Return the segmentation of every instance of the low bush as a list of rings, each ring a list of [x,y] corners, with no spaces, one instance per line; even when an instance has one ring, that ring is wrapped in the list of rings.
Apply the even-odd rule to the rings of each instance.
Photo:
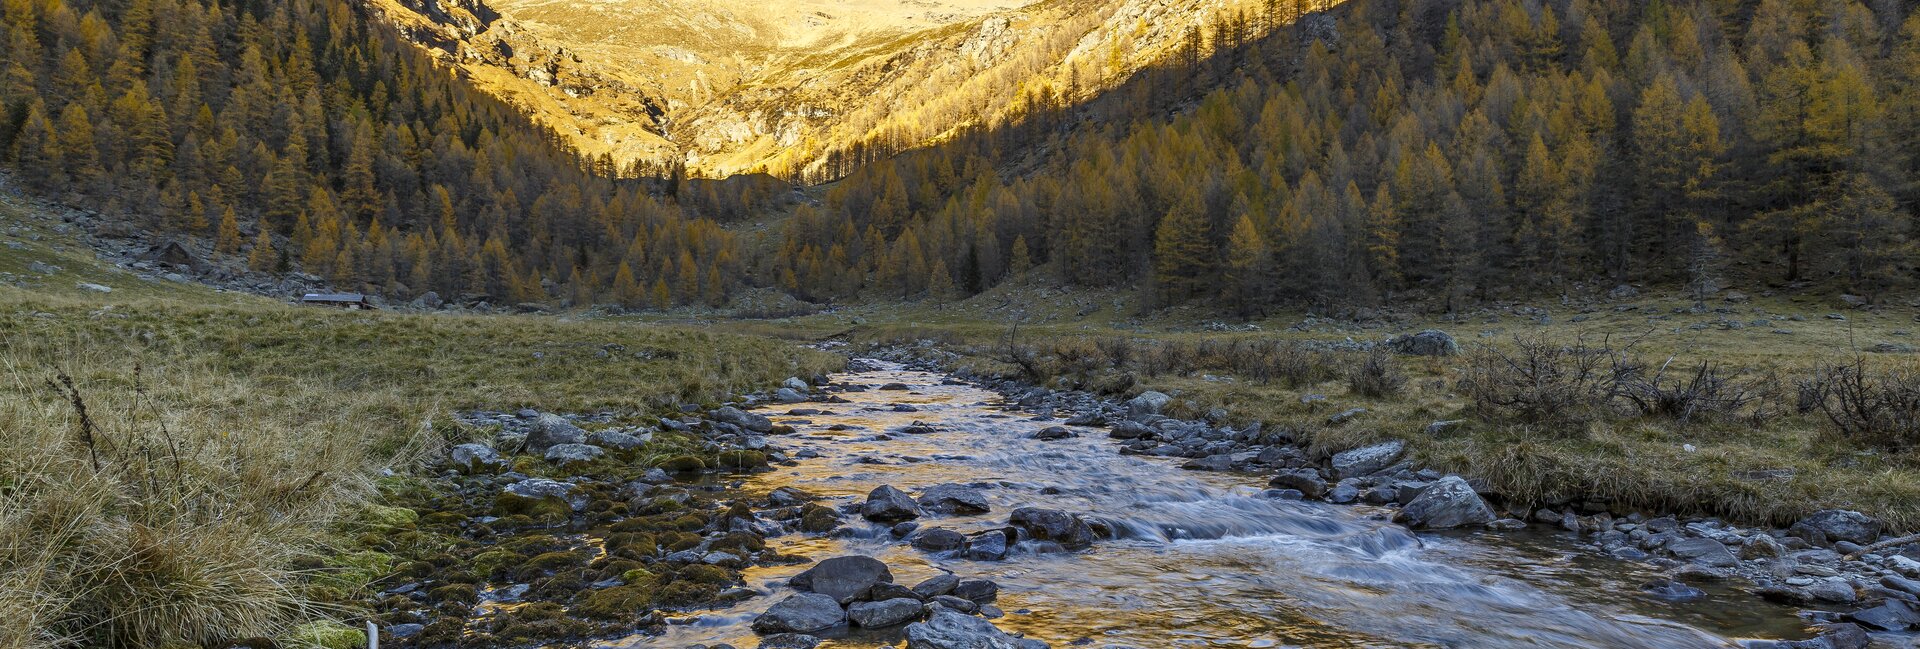
[[[1408,380],[1406,375],[1399,367],[1392,354],[1385,349],[1376,347],[1368,352],[1363,359],[1349,370],[1347,377],[1348,386],[1353,393],[1372,398],[1383,398],[1398,395],[1403,391]]]
[[[1873,369],[1867,366],[1862,358],[1849,363],[1826,365],[1816,368],[1814,375],[1802,384],[1802,392],[1832,424],[1837,435],[1846,441],[1870,447],[1899,451],[1920,447],[1920,372],[1910,368]]]
[[[1624,350],[1616,350],[1605,344],[1590,344],[1583,338],[1568,344],[1555,343],[1543,337],[1519,337],[1510,350],[1491,346],[1481,346],[1468,355],[1457,384],[1473,411],[1484,417],[1530,423],[1567,424],[1606,408],[1640,370]]]

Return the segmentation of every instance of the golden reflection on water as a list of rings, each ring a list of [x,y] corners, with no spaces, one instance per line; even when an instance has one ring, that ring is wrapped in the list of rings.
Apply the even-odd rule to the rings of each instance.
[[[1060,421],[1031,421],[1031,414],[1007,409],[995,393],[968,386],[942,386],[940,375],[893,370],[835,377],[873,388],[888,382],[906,382],[914,391],[847,392],[844,403],[768,407],[761,411],[798,432],[773,440],[791,453],[808,449],[819,456],[744,479],[741,490],[758,496],[789,485],[816,494],[828,507],[860,502],[869,490],[886,483],[909,492],[950,481],[983,487],[994,509],[985,515],[922,517],[921,524],[970,532],[1003,526],[1011,509],[1032,505],[1081,512],[1120,522],[1133,538],[1104,541],[1082,554],[1022,554],[994,563],[923,554],[855,515],[842,519],[854,534],[838,537],[790,535],[767,540],[782,553],[819,559],[857,553],[882,559],[905,586],[944,572],[991,579],[1001,584],[998,627],[1062,647],[1703,647],[1732,646],[1712,633],[1788,638],[1804,631],[1790,610],[1727,591],[1714,591],[1706,602],[1672,606],[1643,596],[1636,587],[1654,575],[1599,557],[1559,536],[1473,534],[1409,536],[1399,527],[1367,517],[1375,509],[1261,499],[1263,476],[1185,471],[1164,458],[1120,456],[1102,429],[1081,429],[1079,438],[1040,443],[1025,436]],[[630,638],[610,646],[676,647],[724,642],[746,649],[759,643],[746,624],[789,591],[779,584],[807,566],[754,567],[744,572],[749,586],[766,593],[734,606],[689,617],[662,638]],[[829,636],[825,647],[873,648],[904,643],[899,630],[855,631]],[[937,427],[932,435],[899,432],[917,421]],[[814,408],[827,413],[788,415],[789,408]]]

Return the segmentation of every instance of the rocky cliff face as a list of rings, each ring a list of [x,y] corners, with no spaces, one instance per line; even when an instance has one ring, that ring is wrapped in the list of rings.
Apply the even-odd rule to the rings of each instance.
[[[1194,25],[1205,25],[1236,12],[1256,13],[1260,0],[926,0],[800,0],[772,3],[743,0],[492,0],[368,0],[374,11],[470,78],[570,137],[586,153],[654,163],[684,162],[693,173],[714,177],[755,171],[818,178],[829,153],[865,141],[884,141],[896,149],[935,141],[961,126],[999,124],[1024,109],[1030,97],[1045,94],[1071,101],[1088,95],[1172,54]]]

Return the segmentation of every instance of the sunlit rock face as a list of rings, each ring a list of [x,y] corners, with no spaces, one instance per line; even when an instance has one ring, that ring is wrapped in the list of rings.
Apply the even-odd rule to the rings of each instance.
[[[1027,109],[1032,97],[1047,94],[1080,100],[1169,55],[1191,27],[1240,11],[1257,12],[1260,0],[1083,0],[1041,3],[1015,0],[368,0],[376,12],[473,81],[568,137],[583,153],[657,166],[683,162],[693,174],[715,177],[757,171],[817,181],[845,170],[827,162],[833,153],[883,140],[892,149],[934,142],[964,126],[998,124]]]

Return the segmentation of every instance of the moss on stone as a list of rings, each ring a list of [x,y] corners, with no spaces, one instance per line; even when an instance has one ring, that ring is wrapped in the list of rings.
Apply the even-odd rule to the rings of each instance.
[[[359,649],[368,646],[365,632],[334,621],[316,621],[297,626],[279,640],[280,645],[289,649]]]
[[[580,598],[574,608],[575,612],[585,617],[610,620],[628,620],[643,614],[652,608],[657,593],[650,583],[645,585],[627,585],[593,591]]]
[[[717,466],[721,468],[746,469],[761,467],[767,465],[767,457],[765,453],[749,450],[732,450],[720,452],[716,457]]]
[[[690,455],[679,455],[660,462],[657,466],[662,469],[671,472],[684,473],[699,472],[707,468],[706,462],[700,458]]]

